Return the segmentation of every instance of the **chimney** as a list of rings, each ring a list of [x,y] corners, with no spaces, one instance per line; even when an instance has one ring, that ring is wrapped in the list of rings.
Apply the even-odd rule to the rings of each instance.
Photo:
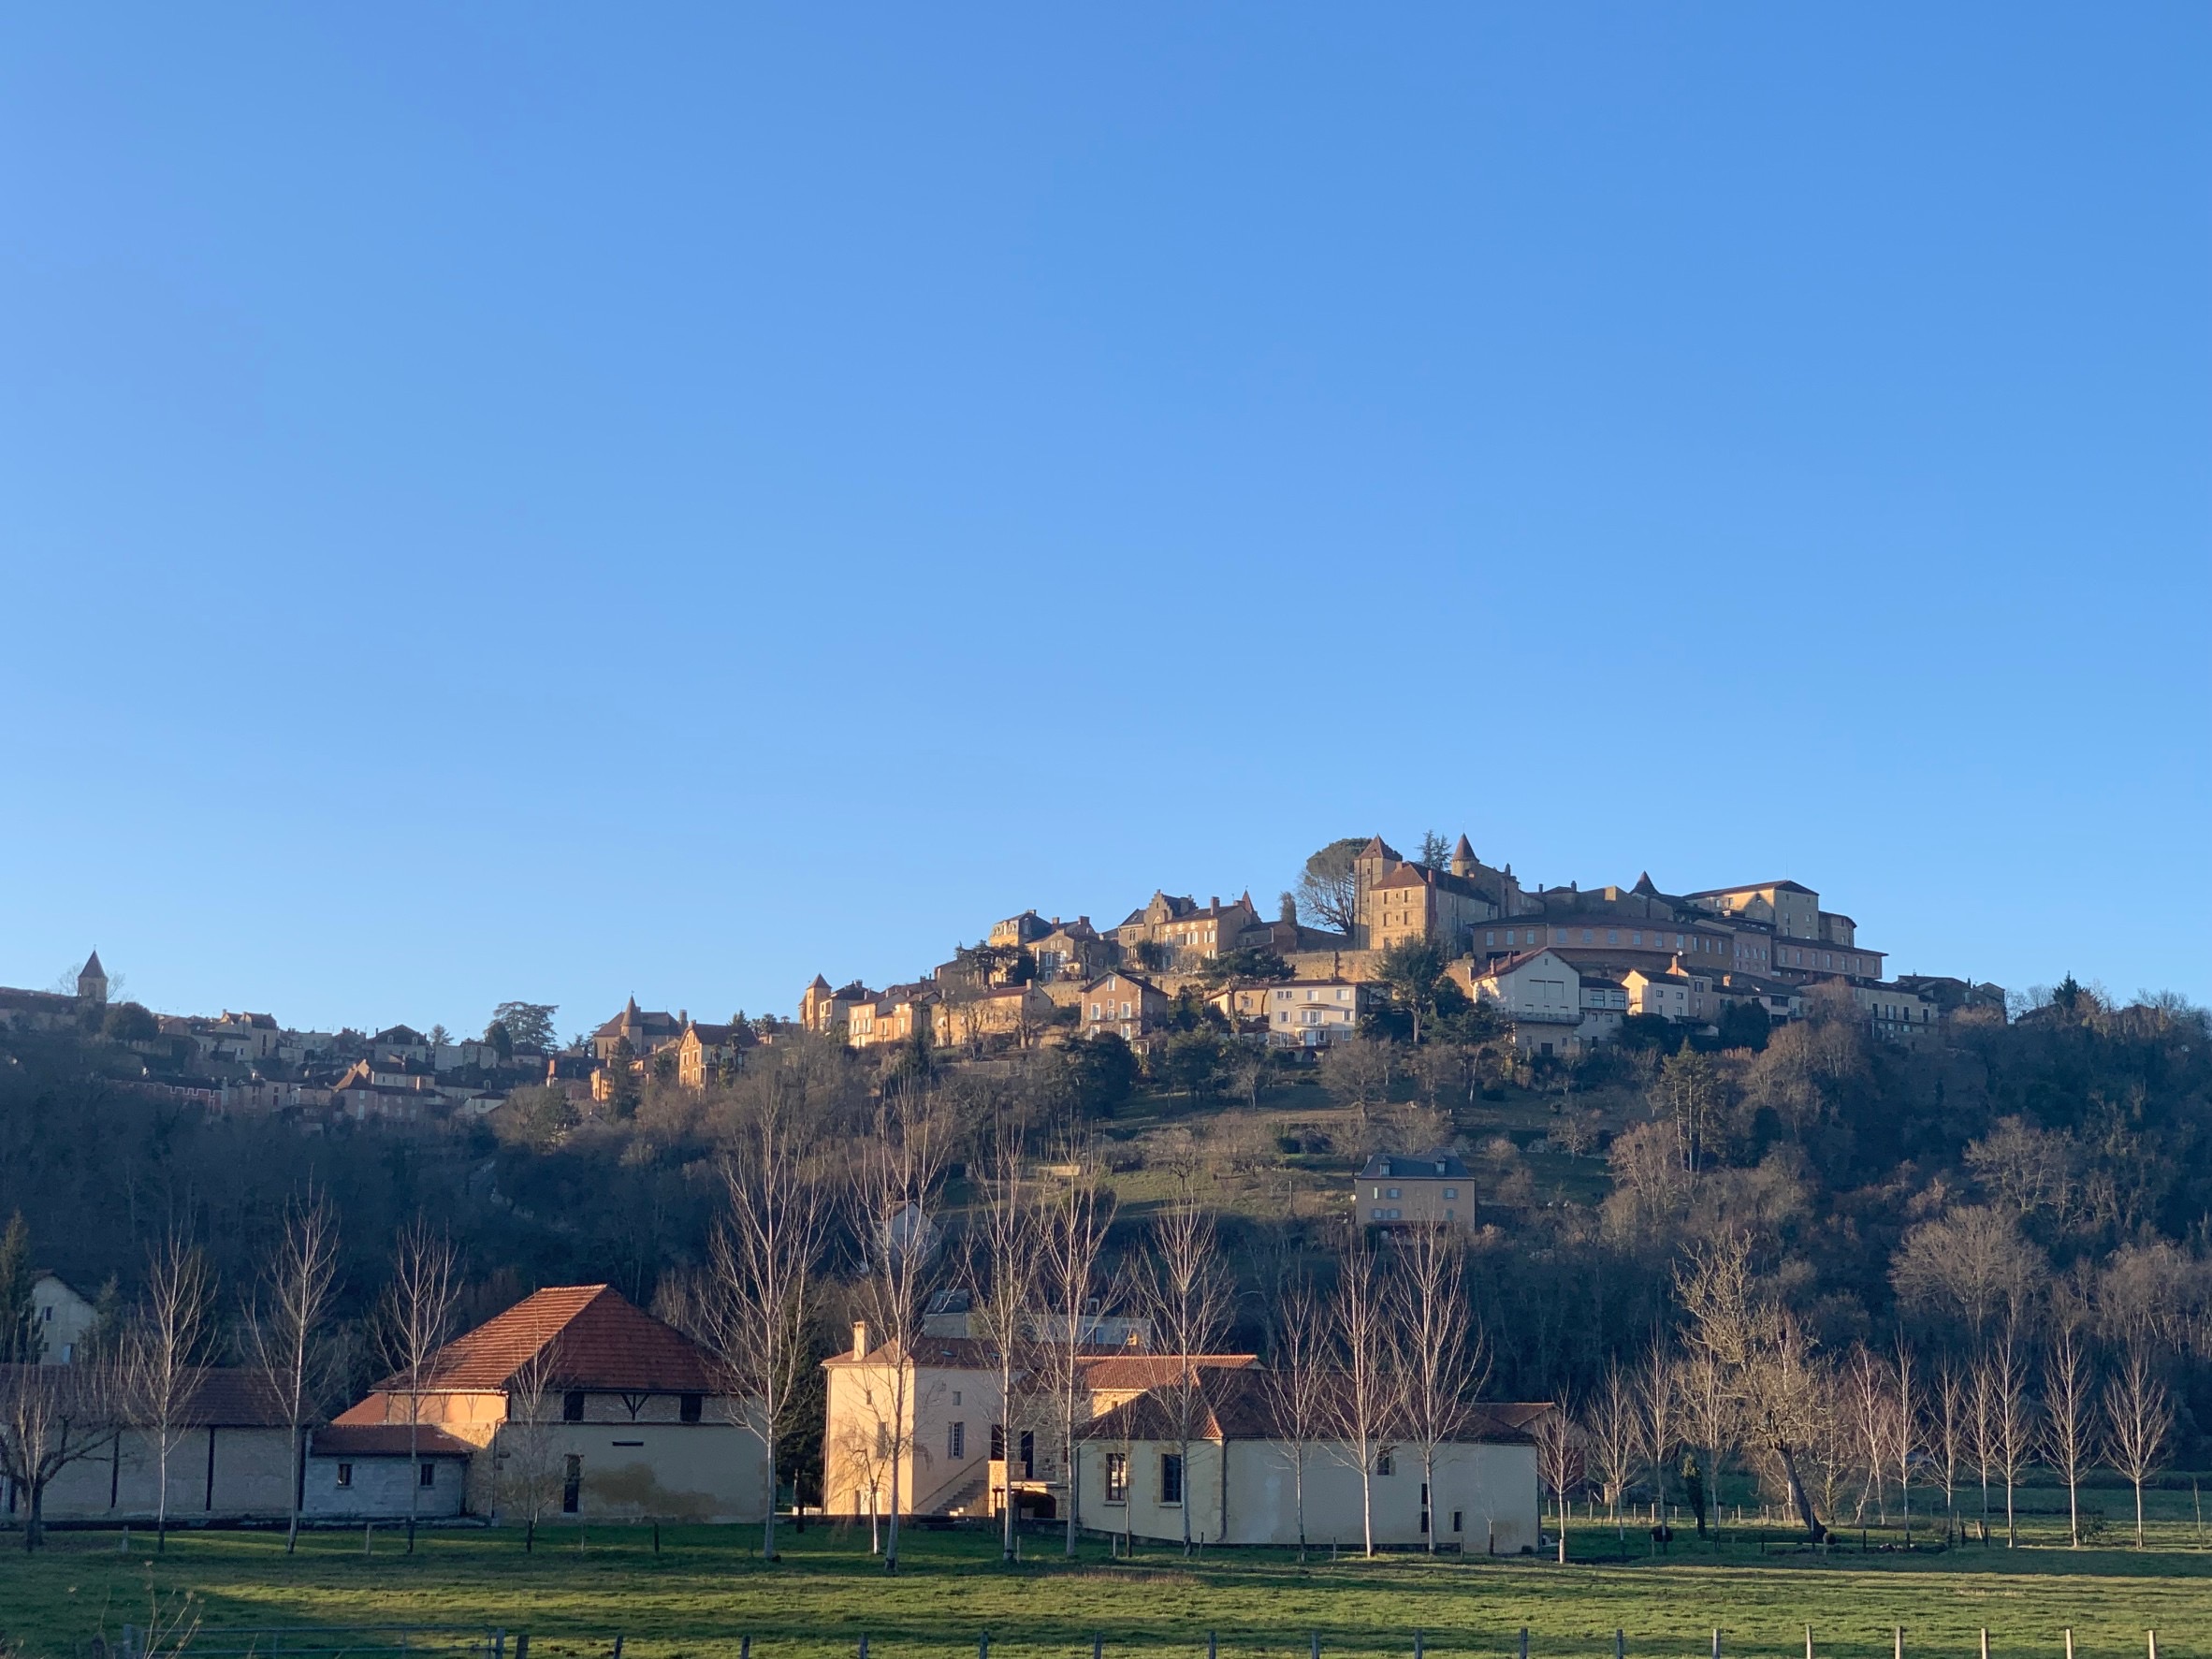
[[[869,1347],[869,1326],[866,1320],[854,1321],[852,1328],[853,1337],[852,1358],[856,1360],[866,1360]]]
[[[688,1010],[679,1009],[677,1024],[680,1026],[689,1026]]]
[[[1218,910],[1220,907],[1220,900],[1218,895],[1210,895],[1209,904],[1211,909]]]

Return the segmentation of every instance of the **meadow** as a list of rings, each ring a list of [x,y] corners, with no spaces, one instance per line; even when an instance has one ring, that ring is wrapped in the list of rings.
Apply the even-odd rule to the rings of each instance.
[[[635,1526],[546,1529],[527,1554],[517,1531],[424,1531],[411,1557],[397,1531],[310,1533],[288,1557],[281,1537],[255,1532],[179,1532],[157,1559],[143,1535],[57,1532],[43,1553],[0,1553],[0,1650],[28,1659],[86,1655],[92,1638],[191,1611],[200,1629],[185,1652],[268,1652],[271,1641],[239,1631],[290,1626],[465,1626],[530,1634],[531,1659],[610,1659],[619,1637],[624,1659],[735,1659],[748,1637],[752,1659],[855,1659],[865,1634],[869,1659],[968,1659],[987,1633],[992,1659],[1087,1659],[1096,1637],[1105,1659],[1205,1654],[1210,1632],[1221,1659],[1307,1659],[1317,1635],[1325,1654],[1374,1659],[1423,1655],[1514,1659],[1525,1625],[1531,1659],[1605,1659],[1620,1629],[1627,1654],[1709,1659],[1716,1628],[1725,1655],[1802,1658],[1809,1623],[1819,1659],[1888,1658],[1900,1625],[1908,1654],[1976,1655],[1986,1627],[1992,1659],[2064,1654],[2069,1627],[2077,1657],[2145,1655],[2149,1628],[2164,1659],[2212,1659],[2212,1553],[2190,1519],[2161,1519],[2144,1551],[2110,1535],[2076,1552],[2048,1513],[2030,1517],[2024,1545],[1901,1550],[1894,1530],[1819,1554],[1784,1550],[1782,1535],[1745,1527],[1719,1545],[1681,1537],[1660,1557],[1646,1535],[1579,1522],[1570,1530],[1570,1562],[1317,1554],[1302,1565],[1290,1552],[1212,1552],[1187,1563],[1169,1545],[1120,1562],[1088,1540],[1070,1564],[1055,1532],[1026,1535],[1021,1564],[1002,1565],[993,1534],[910,1529],[897,1578],[886,1579],[864,1528],[785,1531],[783,1562],[763,1565],[755,1529],[662,1529]]]

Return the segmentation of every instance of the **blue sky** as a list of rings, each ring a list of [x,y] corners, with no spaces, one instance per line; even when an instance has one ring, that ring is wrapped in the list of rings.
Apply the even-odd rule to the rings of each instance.
[[[0,27],[0,982],[44,984],[89,946],[164,1009],[268,1008],[296,1025],[480,1024],[499,998],[555,1000],[575,1030],[619,1004],[788,1012],[808,977],[908,978],[1020,908],[1114,921],[1154,890],[1272,897],[1333,836],[1460,831],[1531,882],[1806,880],[1903,970],[2212,993],[2207,603],[2212,554],[2212,12],[2202,7],[1855,6],[1055,7],[25,7]]]

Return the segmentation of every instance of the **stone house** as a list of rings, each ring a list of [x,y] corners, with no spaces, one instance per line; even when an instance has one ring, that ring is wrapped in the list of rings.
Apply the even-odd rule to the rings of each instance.
[[[1362,1226],[1389,1229],[1440,1227],[1471,1232],[1475,1227],[1476,1195],[1473,1178],[1460,1155],[1447,1149],[1418,1156],[1379,1154],[1370,1159],[1355,1179],[1353,1194],[1355,1219]]]
[[[1118,969],[1098,977],[1084,986],[1080,1009],[1082,1028],[1085,1037],[1112,1032],[1132,1044],[1161,1028],[1172,1007],[1171,998],[1148,979]]]

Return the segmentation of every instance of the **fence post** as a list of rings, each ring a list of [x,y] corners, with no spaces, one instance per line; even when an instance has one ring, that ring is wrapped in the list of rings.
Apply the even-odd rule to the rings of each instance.
[[[2074,1633],[2072,1627],[2067,1627],[2064,1633],[2064,1644],[2066,1659],[2074,1659]]]
[[[1988,1637],[1986,1627],[1980,1627],[1979,1647],[1980,1659],[1988,1659]]]
[[[1310,1650],[1311,1659],[1320,1659],[1321,1648],[1320,1638],[1317,1630],[1311,1633]]]
[[[858,1659],[867,1659],[868,1640],[867,1634],[864,1631],[860,1634],[858,1643]]]
[[[989,1652],[990,1638],[987,1630],[979,1634],[979,1643],[978,1650],[979,1659],[989,1659]]]
[[[505,1630],[502,1628],[495,1631],[493,1635],[492,1651],[492,1659],[504,1659],[506,1637]]]
[[[618,1634],[615,1638],[611,1659],[621,1659],[624,1642],[624,1638],[621,1634]]]
[[[523,1631],[517,1634],[515,1648],[515,1659],[528,1659],[529,1640],[529,1632]]]
[[[740,1650],[740,1659],[750,1659],[750,1652],[751,1638],[749,1633],[741,1636]]]
[[[1805,1627],[1805,1659],[1815,1659],[1814,1652],[1814,1642],[1812,1628],[1809,1623]]]
[[[1901,1625],[1894,1627],[1894,1659],[1904,1659],[1904,1651],[1903,1631]]]
[[[1711,1659],[1723,1659],[1723,1648],[1721,1632],[1716,1628],[1711,1632]]]
[[[2158,1650],[2155,1628],[2147,1632],[2148,1659],[2158,1659]]]
[[[1414,1633],[1414,1659],[1424,1659],[1424,1644],[1422,1632],[1418,1626]]]
[[[1208,1633],[1207,1643],[1207,1659],[1216,1659],[1216,1633],[1210,1629]],[[2157,1659],[2154,1652],[2150,1659]]]
[[[1615,1635],[1614,1651],[1614,1659],[1624,1659],[1624,1631],[1617,1627]]]
[[[1102,1633],[1095,1632],[1092,1646],[1092,1659],[1102,1659]]]
[[[1529,1650],[1529,1636],[1528,1627],[1524,1625],[1520,1628],[1518,1652],[1520,1659],[1528,1659]]]

